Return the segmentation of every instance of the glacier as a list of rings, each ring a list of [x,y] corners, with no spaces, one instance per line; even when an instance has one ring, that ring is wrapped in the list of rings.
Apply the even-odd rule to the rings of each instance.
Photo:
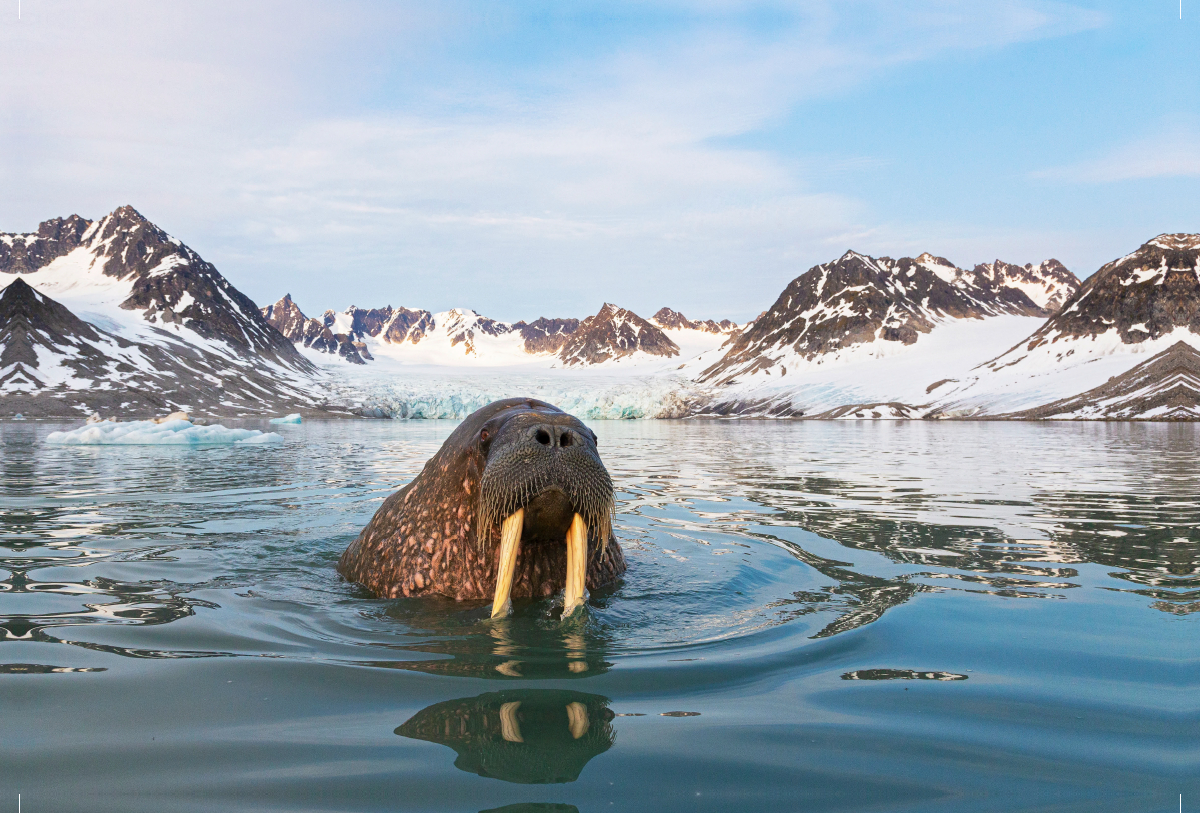
[[[697,404],[707,400],[705,392],[687,377],[670,375],[628,376],[573,375],[565,372],[541,374],[526,370],[457,375],[431,370],[426,372],[384,377],[356,376],[353,382],[342,380],[334,384],[332,395],[351,401],[367,416],[398,419],[462,419],[483,406],[501,398],[528,397],[545,401],[583,419],[602,420],[681,418],[691,414]]]

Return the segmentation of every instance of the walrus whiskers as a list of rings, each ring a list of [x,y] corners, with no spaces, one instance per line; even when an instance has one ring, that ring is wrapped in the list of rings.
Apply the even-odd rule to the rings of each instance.
[[[611,480],[603,467],[594,472],[594,477],[583,481],[571,470],[557,463],[531,471],[522,467],[498,467],[485,473],[481,483],[477,511],[475,544],[480,549],[485,548],[492,530],[504,519],[551,487],[562,489],[568,497],[589,528],[595,529],[600,555],[606,553],[610,536],[614,506]]]

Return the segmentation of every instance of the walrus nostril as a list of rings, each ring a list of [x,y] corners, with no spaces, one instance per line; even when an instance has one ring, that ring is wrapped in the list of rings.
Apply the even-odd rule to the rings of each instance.
[[[564,430],[559,439],[559,445],[562,447],[566,447],[570,446],[574,443],[574,439],[572,433]]]
[[[543,445],[550,445],[551,441],[551,436],[545,429],[539,429],[535,434],[535,438],[537,442]]]

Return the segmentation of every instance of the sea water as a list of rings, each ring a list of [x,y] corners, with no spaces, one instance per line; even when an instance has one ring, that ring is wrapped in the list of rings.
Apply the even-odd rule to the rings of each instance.
[[[441,421],[307,421],[268,446],[60,446],[45,441],[61,424],[0,422],[0,809],[31,811],[604,810],[1170,811],[1200,807],[1198,728],[1200,569],[1200,429],[1192,425],[1044,423],[596,421],[600,450],[617,486],[616,532],[630,565],[622,584],[592,594],[584,618],[560,623],[553,600],[519,602],[509,620],[487,621],[488,602],[458,604],[442,599],[378,600],[337,577],[336,560],[385,497],[415,476],[454,426]]]

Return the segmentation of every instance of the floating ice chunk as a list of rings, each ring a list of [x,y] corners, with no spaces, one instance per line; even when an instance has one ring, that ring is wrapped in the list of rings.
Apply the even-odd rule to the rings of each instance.
[[[201,445],[234,444],[240,445],[281,443],[284,439],[276,433],[264,433],[258,430],[227,428],[221,425],[197,426],[186,420],[176,419],[158,423],[150,421],[115,422],[107,420],[89,424],[77,429],[64,432],[53,432],[46,439],[48,443],[70,445]]]
[[[302,416],[298,413],[293,413],[283,417],[274,418],[269,421],[272,424],[302,424]]]

